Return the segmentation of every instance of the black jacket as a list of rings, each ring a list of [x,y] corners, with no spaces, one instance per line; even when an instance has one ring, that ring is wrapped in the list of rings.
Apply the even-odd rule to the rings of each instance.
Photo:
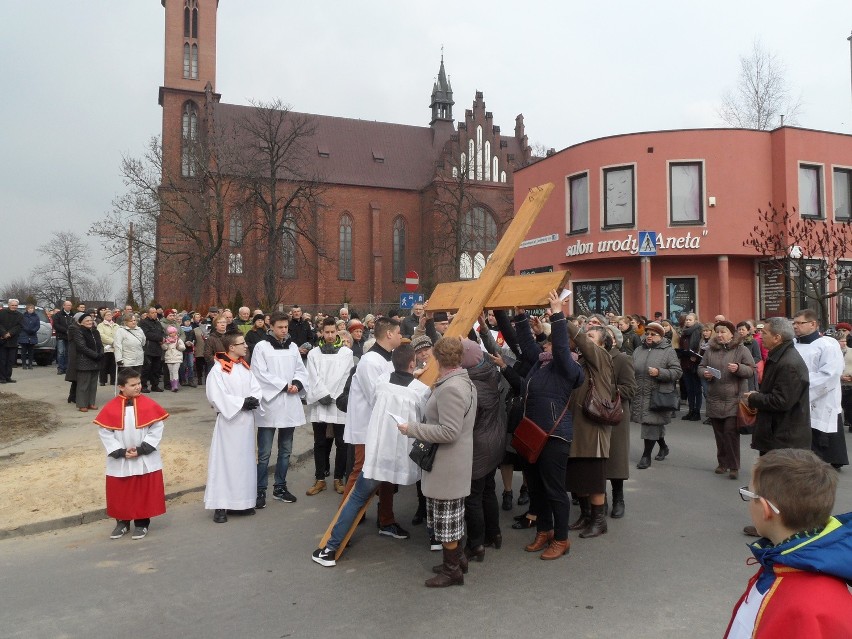
[[[750,395],[748,399],[749,406],[758,410],[751,447],[762,452],[775,449],[786,448],[811,449],[811,436],[809,402],[809,372],[807,366],[791,340],[781,344],[770,352],[765,364],[764,372],[759,392]]]
[[[499,390],[500,372],[486,357],[480,364],[468,370],[468,374],[476,390],[477,396],[477,410],[473,433],[473,450],[472,479],[476,480],[495,470],[504,456],[506,443],[507,423],[506,409]]]
[[[87,371],[100,370],[100,361],[103,355],[103,348],[99,332],[96,328],[88,329],[81,326],[72,333],[76,351],[76,371]]]
[[[306,342],[312,345],[316,345],[316,333],[310,323],[302,318],[298,320],[290,320],[288,331],[291,339],[299,348]]]
[[[3,308],[0,312],[0,347],[14,348],[18,348],[18,338],[20,334],[22,326],[22,315],[17,310],[13,311],[8,308]],[[3,341],[3,336],[8,332],[11,336]]]
[[[146,317],[139,322],[139,326],[142,330],[146,338],[145,354],[149,356],[162,358],[163,353],[162,342],[166,337],[166,333],[165,329],[159,320]]]
[[[56,339],[67,341],[69,340],[68,331],[70,324],[74,321],[72,313],[66,313],[63,308],[53,315],[53,328],[56,334]]]

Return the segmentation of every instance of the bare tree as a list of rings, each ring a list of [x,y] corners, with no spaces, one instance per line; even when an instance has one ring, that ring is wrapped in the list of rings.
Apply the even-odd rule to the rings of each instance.
[[[24,303],[29,303],[36,304],[40,301],[37,296],[38,286],[33,274],[27,276],[14,278],[0,286],[0,297],[7,299],[17,299]],[[56,300],[50,300],[51,302]]]
[[[723,95],[722,104],[717,112],[722,121],[733,127],[763,130],[768,130],[780,125],[782,116],[785,124],[796,124],[802,108],[801,99],[793,96],[786,80],[786,69],[781,59],[774,53],[766,49],[757,38],[753,43],[751,54],[747,56],[740,56],[740,71],[736,87]]]
[[[40,273],[38,296],[42,299],[54,301],[65,295],[73,299],[79,299],[79,289],[84,280],[93,273],[89,257],[90,250],[81,236],[71,231],[52,232],[51,239],[37,248],[39,253],[47,262],[33,271],[33,277]]]
[[[262,282],[261,295],[257,301],[265,308],[274,308],[282,301],[286,284],[281,275],[285,250],[299,252],[308,261],[308,250],[319,258],[326,258],[327,254],[318,240],[318,217],[322,204],[321,198],[325,188],[321,176],[314,172],[310,159],[316,151],[310,146],[317,126],[309,116],[295,113],[278,98],[270,102],[252,102],[253,108],[237,124],[239,143],[239,164],[235,172],[236,181],[255,214],[246,230],[246,235],[257,239],[253,262]]]
[[[116,297],[115,295],[116,289],[111,274],[100,274],[81,280],[79,285],[78,292],[80,299],[103,301],[115,301]]]
[[[770,268],[777,269],[790,279],[792,293],[802,296],[818,308],[823,321],[827,323],[829,301],[843,294],[852,292],[852,263],[846,261],[849,247],[852,243],[852,223],[800,217],[794,207],[790,210],[783,206],[778,210],[770,204],[767,209],[758,211],[758,223],[753,227],[743,245],[754,249],[767,263]],[[831,281],[835,282],[834,291],[829,291]]]

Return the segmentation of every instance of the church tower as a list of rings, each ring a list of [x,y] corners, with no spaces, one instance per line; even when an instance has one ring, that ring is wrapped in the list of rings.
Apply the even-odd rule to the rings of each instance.
[[[206,115],[212,109],[212,101],[218,101],[219,96],[215,92],[216,42],[216,25],[218,0],[161,0],[165,13],[165,30],[164,83],[159,90],[159,103],[163,110],[162,135],[164,172],[172,176],[192,177],[195,173],[189,150],[202,131],[202,123],[207,121]]]
[[[452,89],[446,75],[442,53],[439,72],[437,80],[434,84],[431,99],[430,107],[432,111],[430,126],[434,126],[438,122],[453,122],[452,108],[454,104],[452,97]]]

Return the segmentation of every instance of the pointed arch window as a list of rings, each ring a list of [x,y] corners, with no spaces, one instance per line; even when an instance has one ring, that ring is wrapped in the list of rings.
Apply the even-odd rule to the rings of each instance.
[[[507,178],[506,171],[502,171],[500,175],[500,182],[505,183],[507,182]]]
[[[282,276],[286,278],[297,278],[296,258],[298,250],[298,239],[296,226],[294,220],[288,220],[285,224],[283,231],[282,244]]]
[[[470,138],[468,146],[468,155],[469,159],[468,166],[468,179],[473,180],[474,178],[474,169],[475,147],[474,140]]]
[[[190,79],[198,80],[198,47],[195,43],[191,46],[190,63]]]
[[[186,177],[193,177],[196,173],[196,167],[193,155],[198,135],[198,118],[196,105],[192,101],[185,103],[182,118],[182,148],[181,165],[182,175]]]
[[[232,246],[242,246],[244,235],[243,214],[240,209],[234,209],[231,214],[231,217],[229,221],[229,241]]]
[[[194,5],[192,11],[192,30],[191,37],[197,40],[198,36],[198,17],[199,11],[197,5],[197,1],[193,0],[192,4]]]
[[[499,181],[499,161],[497,156],[494,156],[492,162],[493,166],[492,167],[492,171],[493,179],[495,182]]]
[[[405,258],[406,248],[406,225],[404,217],[397,217],[394,223],[393,230],[393,268],[392,266],[393,281],[397,282],[401,282],[405,280],[406,266]]]
[[[475,207],[463,215],[459,236],[459,278],[464,279],[473,279],[479,276],[488,259],[497,246],[497,226],[493,216],[485,209],[481,207]]]
[[[484,161],[483,159],[484,174],[483,179],[490,182],[491,176],[491,148],[490,141],[486,141],[484,147]]]
[[[458,170],[463,175],[467,170],[467,156],[463,151],[460,155],[460,161],[459,165]],[[453,173],[453,177],[457,177],[457,172],[454,167]]]
[[[190,75],[191,61],[191,48],[189,44],[185,42],[183,53],[183,75],[184,79],[189,79]]]
[[[241,253],[230,253],[228,260],[228,274],[235,275],[239,275],[243,274],[243,259]]]
[[[476,146],[476,180],[483,180],[483,146],[482,142],[483,138],[482,131],[482,126],[478,124],[476,132],[477,143]]]
[[[353,280],[352,231],[352,218],[345,212],[340,219],[339,230],[339,266],[338,279],[345,280]]]
[[[189,39],[191,32],[190,28],[191,18],[191,10],[187,1],[184,8],[184,37]]]
[[[184,26],[183,33],[185,38],[183,56],[183,79],[198,79],[198,48],[197,44],[198,34],[198,7],[197,0],[184,0]]]

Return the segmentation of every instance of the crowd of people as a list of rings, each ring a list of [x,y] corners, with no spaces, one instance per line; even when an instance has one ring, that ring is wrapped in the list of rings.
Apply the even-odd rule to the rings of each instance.
[[[315,479],[306,496],[328,490],[328,477],[344,502],[312,560],[332,567],[371,496],[378,494],[378,533],[398,540],[410,537],[393,511],[394,494],[399,486],[416,485],[419,505],[411,524],[427,523],[431,548],[444,553],[426,586],[462,585],[471,560],[484,561],[487,548],[499,549],[503,542],[499,521],[498,469],[502,485],[502,508],[513,509],[513,472],[522,472],[523,484],[518,503],[529,507],[512,528],[536,528],[526,550],[550,561],[570,553],[570,530],[587,540],[608,533],[608,520],[625,517],[624,483],[629,477],[629,422],[638,423],[643,446],[635,468],[644,470],[670,456],[665,427],[686,407],[685,419],[711,425],[716,440],[716,474],[739,478],[742,406],[757,409],[750,445],[763,457],[774,451],[809,450],[833,473],[848,462],[844,433],[852,424],[852,325],[838,324],[832,334],[820,333],[817,315],[806,308],[793,317],[733,322],[720,315],[705,324],[692,311],[674,319],[608,315],[571,316],[564,311],[562,298],[552,291],[545,312],[486,311],[465,338],[443,337],[453,316],[417,305],[409,316],[370,314],[361,319],[344,308],[335,316],[309,315],[296,305],[286,313],[211,308],[206,314],[149,307],[140,319],[132,308],[87,310],[67,302],[51,316],[57,338],[57,371],[72,383],[69,398],[82,411],[95,410],[97,386],[117,383],[123,408],[145,393],[162,392],[167,378],[171,391],[203,386],[216,415],[204,501],[217,523],[265,508],[273,441],[279,436],[272,498],[289,504],[298,500],[288,489],[287,473],[294,429],[309,420],[313,428]],[[98,415],[107,452],[112,460],[145,458],[146,463],[109,461],[114,474],[152,474],[162,469],[156,450],[166,413],[144,398],[140,401],[159,423],[148,440],[120,438],[123,411],[111,409],[109,424]],[[512,448],[512,435],[525,419],[547,433],[542,449],[531,460]],[[133,518],[143,538],[153,516],[162,512],[158,496],[151,512],[120,511],[113,537],[123,536]],[[615,418],[604,419],[588,405],[594,396],[617,398]],[[10,323],[11,303],[0,314],[0,338],[9,341],[22,321]],[[740,493],[774,504],[757,476]],[[411,456],[412,441],[432,452],[428,466]],[[437,368],[437,380],[431,388],[418,380],[429,365]],[[117,504],[136,489],[109,489],[107,498]],[[751,524],[744,533],[765,539],[767,531]],[[569,516],[572,503],[580,506],[573,523]],[[787,493],[773,488],[780,503]],[[822,536],[824,527],[806,534]]]

